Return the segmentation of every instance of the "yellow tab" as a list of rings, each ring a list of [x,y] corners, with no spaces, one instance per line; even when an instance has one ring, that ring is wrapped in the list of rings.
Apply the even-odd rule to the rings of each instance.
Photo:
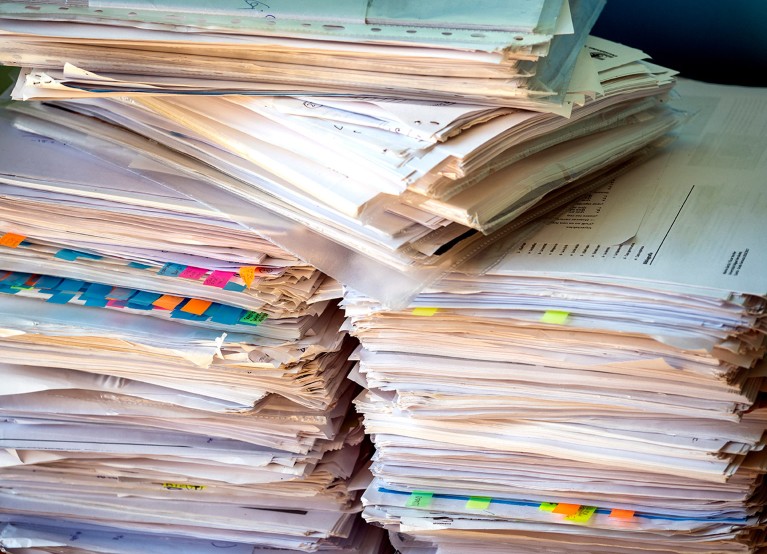
[[[192,314],[201,316],[212,304],[213,302],[194,298],[188,301],[181,309],[181,311]]]
[[[612,509],[609,517],[613,518],[624,519],[629,519],[633,518],[635,513],[633,510],[617,509]]]
[[[0,239],[0,245],[5,246],[11,248],[16,248],[24,241],[26,237],[24,236],[12,233],[5,233]]]
[[[153,305],[162,308],[169,310],[173,310],[177,306],[184,300],[183,297],[176,296],[170,295],[164,295],[159,298],[153,302]]]
[[[581,507],[580,505],[563,503],[558,503],[556,507],[552,511],[553,513],[562,514],[569,516],[576,514]]]
[[[433,316],[438,310],[438,308],[432,307],[417,307],[412,310],[412,315],[423,316]]]
[[[162,486],[169,490],[202,490],[206,489],[204,485],[183,484],[169,483],[163,483]]]
[[[248,288],[252,287],[256,274],[256,267],[250,266],[245,266],[240,268],[238,273],[245,283]]]
[[[578,523],[585,523],[589,521],[593,516],[597,509],[597,507],[591,506],[580,506],[575,514],[570,515],[565,518],[566,520]]]
[[[540,322],[548,324],[554,324],[561,325],[565,323],[570,315],[569,312],[561,311],[549,310],[551,311],[546,311],[540,319]]]
[[[557,507],[557,503],[551,503],[545,502],[540,504],[539,509],[539,510],[544,511],[551,512]]]
[[[473,496],[467,501],[466,508],[472,510],[484,510],[488,508],[492,500],[492,497],[477,496]]]
[[[408,499],[406,503],[406,507],[422,508],[426,508],[432,503],[433,492],[423,491],[413,491]]]

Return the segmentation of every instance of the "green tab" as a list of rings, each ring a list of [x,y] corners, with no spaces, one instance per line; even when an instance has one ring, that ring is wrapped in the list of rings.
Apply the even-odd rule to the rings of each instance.
[[[258,325],[264,321],[268,316],[268,314],[259,312],[252,311],[248,311],[240,318],[239,322],[241,323],[253,325]]]
[[[550,324],[563,325],[567,320],[570,314],[564,311],[548,310],[550,311],[546,311],[540,319],[540,322]]]
[[[551,503],[545,502],[540,504],[539,509],[539,510],[544,511],[551,512],[557,507],[557,503]]]
[[[581,506],[575,514],[565,517],[566,520],[578,523],[585,523],[589,521],[597,510],[597,507],[591,506]]]
[[[430,506],[432,499],[434,493],[426,491],[413,491],[408,499],[406,503],[406,507],[419,508],[426,508]]]
[[[492,497],[476,496],[471,496],[466,504],[466,508],[472,510],[484,510],[488,508],[492,500]]]

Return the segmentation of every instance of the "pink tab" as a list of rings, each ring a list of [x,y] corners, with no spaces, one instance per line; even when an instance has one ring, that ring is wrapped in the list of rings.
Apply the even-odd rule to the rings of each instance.
[[[117,308],[125,308],[127,304],[125,301],[119,300],[108,300],[107,305],[108,307]]]
[[[196,280],[205,275],[209,269],[190,266],[187,266],[179,275],[179,277],[183,278]]]
[[[226,285],[236,274],[235,272],[221,271],[216,270],[212,272],[210,276],[209,275],[203,284],[206,285],[220,288],[224,288]]]

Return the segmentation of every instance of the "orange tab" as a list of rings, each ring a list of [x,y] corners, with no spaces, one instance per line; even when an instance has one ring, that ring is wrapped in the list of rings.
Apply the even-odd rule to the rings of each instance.
[[[551,511],[554,513],[568,515],[568,516],[576,514],[581,506],[579,505],[573,504],[559,503],[555,509]]]
[[[24,236],[12,233],[5,233],[0,239],[0,245],[5,246],[11,248],[16,248],[24,241],[26,237]]]
[[[240,277],[244,280],[248,288],[250,288],[254,282],[257,268],[252,266],[244,266],[239,269],[239,273]]]
[[[176,296],[168,295],[164,295],[159,298],[153,302],[153,306],[154,306],[168,310],[172,310],[181,303],[185,298]]]
[[[632,510],[616,509],[612,509],[609,517],[613,518],[626,519],[630,519],[634,517],[634,511]]]
[[[188,301],[181,309],[181,311],[192,314],[201,316],[212,304],[212,302],[193,298]]]

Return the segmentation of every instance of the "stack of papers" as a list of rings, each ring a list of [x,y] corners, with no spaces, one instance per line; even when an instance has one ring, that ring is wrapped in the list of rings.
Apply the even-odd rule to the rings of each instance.
[[[363,428],[350,406],[358,388],[346,378],[355,344],[342,327],[345,318],[337,303],[343,291],[339,283],[217,211],[174,190],[172,175],[131,169],[128,164],[101,159],[70,145],[32,133],[29,116],[3,112],[0,116],[0,370],[0,476],[0,534],[4,548],[77,546],[88,552],[207,552],[216,547],[251,553],[255,547],[278,551],[380,552],[386,536],[361,521],[359,496],[369,481]],[[185,187],[205,187],[204,183],[186,177]]]
[[[453,0],[438,6],[385,0],[355,0],[311,2],[218,1],[215,6],[203,1],[105,1],[83,5],[28,5],[18,2],[0,2],[0,59],[1,63],[39,67],[46,87],[68,92],[95,91],[189,94],[197,93],[365,95],[446,101],[472,101],[545,110],[562,104],[572,74],[574,61],[605,0],[517,0],[511,3],[486,0],[470,5]],[[69,63],[85,71],[73,74],[67,69]]]
[[[454,102],[406,102],[400,97],[372,97],[201,95],[139,95],[129,91],[71,90],[34,68],[24,68],[15,88],[14,98],[56,100],[43,108],[19,108],[40,121],[30,124],[30,131],[79,147],[102,159],[112,159],[115,143],[128,148],[143,160],[118,160],[136,169],[168,172],[205,179],[223,193],[188,189],[180,177],[174,187],[229,217],[358,290],[382,299],[389,305],[401,304],[424,286],[512,231],[522,215],[548,213],[617,172],[644,158],[680,120],[664,101],[673,84],[673,72],[646,62],[644,52],[589,36],[574,60],[574,73],[564,104],[545,113]],[[243,203],[279,219],[277,226],[251,216]],[[64,71],[104,79],[109,77],[68,65]],[[358,272],[344,263],[352,251]],[[323,245],[305,239],[307,227]],[[299,225],[298,235],[284,230]]]
[[[767,91],[682,82],[680,107],[698,115],[679,130],[679,138],[649,163],[631,170],[576,202],[555,219],[520,230],[509,253],[486,274],[454,273],[418,296],[408,311],[386,311],[376,302],[349,291],[345,303],[362,346],[356,378],[369,388],[356,402],[377,449],[372,468],[376,479],[364,496],[366,518],[389,528],[394,545],[403,553],[530,552],[754,552],[763,546],[766,406],[764,392],[767,297],[767,253],[759,242],[767,233],[763,133],[767,110]]]

